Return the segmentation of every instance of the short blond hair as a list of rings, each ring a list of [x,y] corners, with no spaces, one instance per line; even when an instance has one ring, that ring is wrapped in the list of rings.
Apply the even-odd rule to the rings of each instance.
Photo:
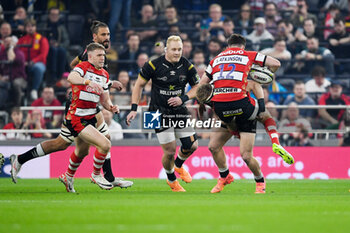
[[[221,5],[214,3],[215,4],[211,4],[209,7],[209,11],[210,10],[214,8],[219,8],[221,12],[222,10],[222,9]]]
[[[173,35],[169,37],[168,38],[166,44],[167,48],[169,46],[170,42],[175,41],[180,41],[182,44],[182,40],[179,36]]]

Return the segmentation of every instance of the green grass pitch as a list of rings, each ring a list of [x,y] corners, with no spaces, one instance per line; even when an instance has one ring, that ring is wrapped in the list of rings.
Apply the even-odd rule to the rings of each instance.
[[[67,193],[61,183],[56,179],[34,180],[19,180],[15,186],[9,179],[0,179],[0,232],[10,233],[15,232],[75,232],[126,232],[130,233],[141,232],[175,232],[179,233],[208,232],[248,232],[253,233],[270,232],[289,232],[293,233],[302,232],[337,232],[350,232],[350,180],[267,180],[267,194],[254,194],[255,186],[254,182],[250,180],[238,180],[225,187],[224,191],[218,194],[210,194],[211,188],[216,184],[216,180],[195,180],[190,184],[181,183],[187,191],[186,193],[172,193],[165,180],[151,179],[134,179],[134,186],[127,189],[115,189],[108,191],[102,190],[85,179],[76,179],[75,186],[78,194]]]

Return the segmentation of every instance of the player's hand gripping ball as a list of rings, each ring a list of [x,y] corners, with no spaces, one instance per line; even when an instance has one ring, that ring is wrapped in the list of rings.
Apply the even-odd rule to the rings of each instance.
[[[266,67],[262,67],[256,64],[253,64],[250,71],[249,76],[250,74],[251,79],[261,84],[268,84],[272,82],[274,78],[274,73],[271,71]]]

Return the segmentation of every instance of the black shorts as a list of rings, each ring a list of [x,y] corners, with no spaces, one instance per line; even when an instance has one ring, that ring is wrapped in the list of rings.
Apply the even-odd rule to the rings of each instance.
[[[258,111],[258,105],[255,99],[246,97],[246,98],[240,100],[228,102],[213,102],[213,108],[218,117],[225,123],[229,123],[234,120],[237,126],[238,132],[247,132],[256,133],[256,118]]]
[[[254,133],[256,133],[257,120],[248,120],[250,121],[245,121],[238,123],[236,121],[237,128],[237,132]],[[228,129],[227,125],[224,123],[222,123],[221,125],[221,129],[222,128]],[[234,133],[233,135],[235,135]]]

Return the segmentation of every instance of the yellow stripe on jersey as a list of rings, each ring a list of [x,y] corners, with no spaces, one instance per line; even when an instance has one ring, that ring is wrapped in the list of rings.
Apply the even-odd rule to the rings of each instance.
[[[148,81],[148,80],[144,78],[140,73],[139,76],[139,77],[146,81],[147,83]]]
[[[193,64],[191,64],[191,66],[187,69],[190,70],[193,68]]]
[[[150,61],[149,60],[149,64],[152,68],[154,71],[156,69],[152,62]]]

